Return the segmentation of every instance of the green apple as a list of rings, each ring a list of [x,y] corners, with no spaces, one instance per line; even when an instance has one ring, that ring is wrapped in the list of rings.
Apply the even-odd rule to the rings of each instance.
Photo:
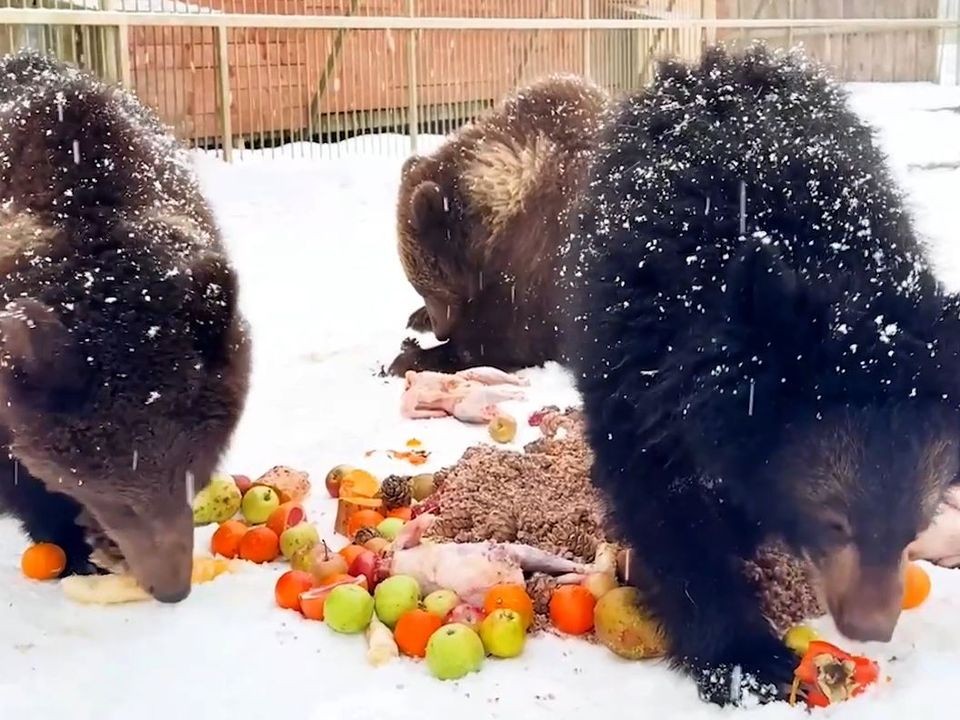
[[[432,592],[425,597],[423,601],[423,606],[426,611],[439,617],[444,618],[460,603],[460,598],[454,591],[441,589]]]
[[[313,564],[312,555],[312,548],[307,547],[303,547],[294,552],[290,559],[290,565],[293,570],[298,570],[307,572],[311,572]]]
[[[401,616],[406,612],[417,608],[420,600],[420,588],[416,579],[407,575],[393,575],[377,585],[374,594],[376,614],[383,623],[392,629]]]
[[[282,533],[279,539],[281,551],[284,557],[290,561],[296,552],[304,548],[311,548],[319,544],[320,538],[316,526],[311,523],[302,522],[289,528]]]
[[[193,501],[193,520],[195,525],[204,525],[212,523],[221,523],[232,518],[241,509],[242,497],[241,492],[231,476],[219,473],[212,476],[208,485],[197,493]]]
[[[261,524],[266,522],[270,516],[281,504],[279,496],[274,489],[264,486],[253,486],[242,498],[241,510],[244,517],[250,524]]]
[[[520,655],[524,647],[526,637],[523,619],[518,612],[508,609],[497,609],[490,613],[482,622],[480,628],[480,637],[487,652],[495,657],[506,658],[512,658]]]
[[[483,644],[479,636],[467,626],[457,623],[441,626],[430,637],[427,644],[425,659],[428,669],[434,677],[443,680],[455,680],[480,669],[485,656]]]
[[[385,519],[378,524],[376,528],[382,537],[388,541],[392,542],[405,524],[405,521],[399,518],[392,517]]]
[[[323,608],[324,620],[331,629],[338,633],[351,634],[361,633],[367,628],[371,621],[374,611],[374,598],[363,588],[355,584],[344,584],[334,588],[326,599]]]
[[[436,488],[436,483],[434,475],[430,473],[424,473],[413,477],[411,481],[411,491],[413,499],[419,502],[424,500],[435,492]]]

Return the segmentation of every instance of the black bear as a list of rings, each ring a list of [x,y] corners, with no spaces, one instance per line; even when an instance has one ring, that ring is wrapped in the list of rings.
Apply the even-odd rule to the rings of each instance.
[[[32,540],[58,543],[68,555],[66,573],[88,573],[123,563],[159,601],[177,602],[189,594],[193,549],[191,491],[206,485],[239,419],[246,398],[250,363],[246,325],[238,309],[238,287],[213,218],[194,175],[188,153],[133,95],[39,53],[24,51],[0,59],[0,291],[0,434],[10,459],[0,475],[0,509],[18,517]]]
[[[840,631],[854,640],[889,640],[899,617],[908,544],[928,525],[945,491],[957,481],[960,432],[960,305],[939,286],[870,129],[849,108],[843,89],[800,52],[771,51],[758,43],[739,53],[710,47],[696,66],[664,60],[651,87],[623,99],[612,113],[561,263],[574,306],[569,349],[595,459],[593,478],[610,500],[617,526],[638,552],[646,602],[664,623],[673,662],[694,677],[704,698],[721,704],[738,702],[745,690],[766,699],[778,697],[791,678],[795,659],[773,632],[739,567],[766,538],[779,537],[798,553],[808,554],[819,571],[826,601]]]
[[[410,339],[390,367],[391,374],[402,375],[409,370],[458,371],[474,365],[492,365],[508,371],[559,359],[561,301],[555,291],[557,248],[563,240],[567,203],[577,196],[591,158],[607,97],[600,88],[576,76],[551,76],[513,92],[486,115],[460,129],[432,155],[410,157],[403,167],[397,207],[398,252],[407,278],[426,303],[411,316],[408,327],[422,331],[430,330],[444,343],[426,350]]]

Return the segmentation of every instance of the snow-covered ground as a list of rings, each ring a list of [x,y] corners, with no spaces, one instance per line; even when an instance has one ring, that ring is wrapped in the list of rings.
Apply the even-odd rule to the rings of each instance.
[[[24,581],[17,566],[26,541],[11,520],[0,520],[0,718],[22,720],[201,719],[205,720],[450,718],[717,717],[728,714],[699,703],[693,685],[656,665],[621,662],[604,649],[554,637],[535,637],[519,660],[487,662],[483,671],[456,683],[435,682],[421,665],[403,659],[376,671],[365,664],[363,639],[343,636],[274,606],[273,585],[283,566],[251,567],[196,588],[186,603],[171,607],[152,603],[106,608],[81,607],[64,600],[56,584]],[[255,331],[255,375],[247,409],[223,468],[254,476],[281,462],[310,471],[317,487],[307,507],[322,529],[332,532],[334,503],[326,499],[321,480],[329,467],[342,462],[360,464],[379,474],[410,470],[379,455],[365,459],[365,451],[401,448],[408,438],[419,437],[433,454],[431,468],[454,462],[468,445],[484,440],[485,432],[449,420],[411,422],[399,418],[400,383],[374,374],[397,351],[407,316],[417,305],[417,297],[405,282],[394,249],[393,211],[397,178],[405,147],[401,138],[379,138],[352,142],[313,161],[295,146],[270,159],[253,154],[231,167],[202,156],[198,164],[242,276],[242,303]],[[928,235],[943,278],[960,290],[960,89],[925,85],[862,85],[853,87],[856,108],[880,127],[892,160],[911,193],[921,230]],[[892,683],[829,713],[840,718],[901,719],[927,712],[937,719],[956,715],[953,691],[960,672],[960,572],[933,570],[933,594],[920,609],[904,614],[892,644],[855,647],[882,661]],[[542,404],[575,402],[576,396],[565,373],[551,367],[524,373],[534,382],[529,401],[514,407],[521,414]],[[764,718],[800,717],[801,710],[781,705],[746,711]],[[206,548],[210,529],[198,531],[198,547]],[[534,437],[532,429],[522,428],[519,445]]]

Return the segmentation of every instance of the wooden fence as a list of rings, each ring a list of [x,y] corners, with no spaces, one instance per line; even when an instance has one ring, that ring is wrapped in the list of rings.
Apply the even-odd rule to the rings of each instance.
[[[273,146],[292,141],[328,141],[366,133],[400,132],[410,136],[412,145],[420,133],[441,134],[475,115],[512,88],[552,71],[585,74],[616,92],[648,83],[655,58],[666,53],[694,59],[706,43],[722,40],[736,44],[759,37],[776,46],[803,42],[813,55],[830,63],[845,80],[937,81],[940,47],[957,36],[958,18],[938,17],[936,0],[202,0],[23,0],[35,7],[0,6],[0,50],[28,44],[45,47],[112,80],[126,83],[184,138],[199,146],[221,148],[228,160],[234,148]]]

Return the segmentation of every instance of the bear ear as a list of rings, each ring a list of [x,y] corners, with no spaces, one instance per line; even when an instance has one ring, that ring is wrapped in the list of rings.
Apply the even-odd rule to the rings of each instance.
[[[84,361],[77,343],[52,308],[33,298],[26,297],[10,302],[0,314],[0,346],[2,353],[0,364],[0,383],[4,399],[20,404],[27,403],[38,409],[68,409],[86,385],[90,375],[90,367]]]
[[[415,154],[407,158],[403,163],[401,169],[401,178],[405,178],[408,174],[424,160],[423,156]]]
[[[413,226],[419,233],[426,234],[430,231],[445,227],[449,208],[447,199],[439,185],[430,181],[426,181],[417,186],[412,194],[410,202],[411,218]]]

